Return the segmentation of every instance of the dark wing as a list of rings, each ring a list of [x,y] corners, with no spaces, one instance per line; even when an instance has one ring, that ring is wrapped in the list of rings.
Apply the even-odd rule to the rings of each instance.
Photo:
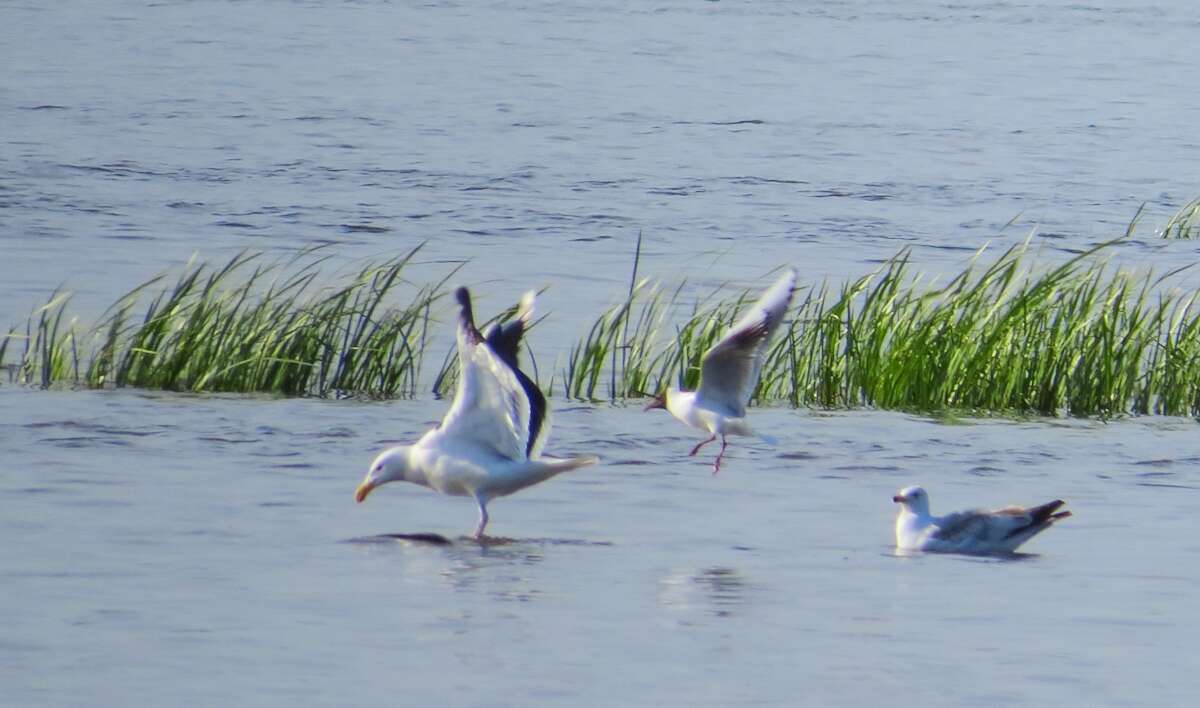
[[[529,401],[530,410],[528,440],[526,447],[526,454],[531,457],[536,456],[545,442],[548,431],[547,404],[544,396],[537,386],[519,367],[518,359],[521,340],[526,328],[532,320],[535,297],[535,291],[529,291],[523,297],[514,320],[491,327],[485,337],[488,346],[511,370],[524,391]]]
[[[504,458],[522,460],[528,457],[531,413],[531,401],[525,387],[508,364],[487,342],[474,324],[469,293],[464,287],[455,292],[460,308],[457,338],[460,372],[455,398],[439,429],[449,444],[487,449]]]

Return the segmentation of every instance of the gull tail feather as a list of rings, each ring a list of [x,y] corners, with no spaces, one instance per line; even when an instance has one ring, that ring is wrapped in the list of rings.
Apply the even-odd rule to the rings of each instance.
[[[511,494],[517,491],[549,479],[559,474],[579,468],[595,464],[599,461],[598,457],[589,455],[566,458],[540,458],[528,460],[521,468],[514,473],[496,479],[492,487],[494,496],[501,496]]]
[[[1010,551],[1014,549],[1021,544],[1045,530],[1060,520],[1072,516],[1069,510],[1056,511],[1066,503],[1061,500],[1056,500],[1046,504],[1026,510],[1033,517],[1030,524],[1020,529],[1015,530],[1009,534],[1008,538]]]
[[[567,458],[539,458],[530,462],[542,464],[547,468],[548,473],[546,479],[561,473],[582,467],[593,465],[599,462],[599,457],[592,455],[586,455]]]
[[[531,465],[536,465],[534,472],[537,476],[537,481],[543,481],[559,474],[579,468],[595,464],[599,461],[598,457],[591,455],[566,458],[540,458],[530,461]]]

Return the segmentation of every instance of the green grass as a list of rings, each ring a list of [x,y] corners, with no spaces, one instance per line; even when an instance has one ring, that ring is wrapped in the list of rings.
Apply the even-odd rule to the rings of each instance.
[[[1029,245],[1025,242],[991,257],[982,249],[967,267],[943,284],[911,272],[907,249],[879,269],[833,290],[825,283],[802,292],[787,324],[771,345],[752,401],[837,408],[865,406],[913,411],[1096,416],[1149,413],[1200,416],[1200,313],[1195,304],[1200,293],[1169,288],[1180,270],[1161,276],[1110,267],[1103,254],[1110,244],[1103,244],[1050,269],[1029,265]],[[572,349],[564,375],[571,398],[619,400],[636,397],[673,385],[696,386],[702,354],[759,293],[739,292],[722,299],[713,293],[697,299],[674,330],[667,315],[682,309],[681,287],[670,288],[639,279],[624,300],[606,310]]]
[[[639,234],[628,290],[623,299],[607,309],[595,320],[587,333],[571,348],[562,377],[567,397],[586,400],[638,398],[661,389],[669,382],[693,388],[699,380],[700,364],[704,352],[723,335],[742,307],[754,298],[748,291],[732,299],[718,300],[720,289],[698,299],[687,307],[681,303],[686,282],[667,289],[661,282],[639,277],[641,238]],[[669,315],[683,310],[687,319],[673,328],[669,328]]]
[[[328,260],[311,250],[288,260],[265,263],[261,253],[242,253],[220,266],[190,262],[172,285],[163,285],[165,277],[157,277],[131,290],[110,307],[94,330],[82,333],[75,322],[62,323],[70,295],[59,293],[31,315],[23,335],[14,329],[0,346],[0,361],[11,341],[24,340],[26,346],[12,369],[15,381],[47,387],[56,384],[90,387],[126,386],[181,391],[251,392],[324,396],[350,394],[387,397],[416,395],[431,310],[443,294],[444,281],[414,288],[401,275],[420,247],[402,256],[366,266],[338,286],[318,285],[319,266]],[[78,342],[88,342],[90,357],[86,366],[81,365]],[[414,291],[404,304],[395,304],[400,289]]]
[[[1111,241],[1054,266],[1039,266],[1028,242],[997,252],[983,249],[953,277],[938,279],[914,272],[906,249],[874,271],[836,286],[824,282],[802,288],[782,330],[771,344],[752,402],[843,408],[864,406],[945,414],[1034,414],[1108,417],[1127,414],[1200,415],[1200,291],[1183,286],[1182,268],[1162,275],[1112,266],[1106,257]],[[262,254],[243,253],[222,264],[190,263],[173,279],[158,276],[119,297],[93,328],[82,328],[69,311],[71,294],[60,289],[0,341],[0,356],[12,381],[32,386],[133,387],[188,391],[261,392],[289,395],[397,397],[417,395],[432,321],[450,313],[453,305],[443,300],[447,278],[425,286],[412,284],[403,275],[419,248],[398,257],[367,265],[330,283],[319,271],[329,262],[319,251],[307,251],[290,259],[267,262]],[[760,293],[723,287],[693,295],[686,282],[668,283],[643,275],[640,236],[627,285],[617,301],[599,314],[552,375],[569,399],[621,401],[640,398],[671,385],[695,388],[703,354]],[[435,393],[448,394],[456,383],[456,361],[452,346],[433,381]],[[489,321],[504,321],[515,315],[515,305]]]
[[[1179,209],[1168,221],[1162,231],[1162,237],[1179,239],[1200,238],[1200,196]]]
[[[23,349],[16,364],[10,366],[10,377],[23,383],[48,387],[54,382],[78,377],[80,369],[77,342],[76,323],[73,319],[64,324],[65,306],[71,297],[69,293],[56,290],[45,304],[35,310],[28,319],[23,333],[16,329],[10,329],[8,333],[0,342],[0,362],[5,362],[9,344],[18,341],[23,342]]]
[[[832,407],[867,405],[881,408],[932,411],[943,409],[1104,416],[1128,412],[1146,412],[1149,401],[1158,398],[1151,382],[1164,314],[1174,302],[1170,295],[1151,303],[1150,294],[1157,283],[1150,276],[1109,269],[1094,249],[1054,268],[1038,271],[1023,266],[1027,245],[1019,245],[980,265],[978,259],[942,286],[922,284],[922,277],[909,275],[907,252],[900,254],[879,271],[844,287],[835,299],[823,291],[805,300],[785,337],[789,351],[763,370],[762,397]]]

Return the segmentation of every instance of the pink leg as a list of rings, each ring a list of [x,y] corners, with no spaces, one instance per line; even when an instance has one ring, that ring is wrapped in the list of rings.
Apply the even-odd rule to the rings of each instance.
[[[478,497],[476,498],[480,513],[480,519],[472,538],[477,541],[481,541],[483,538],[483,532],[488,523],[488,514],[486,508],[486,502]]]
[[[695,456],[702,447],[716,439],[716,434],[714,433],[711,437],[699,443],[693,448],[689,454],[689,456]]]
[[[723,455],[727,446],[726,436],[722,435],[722,444],[721,449],[714,463],[713,476],[716,476],[720,470],[720,466]]]

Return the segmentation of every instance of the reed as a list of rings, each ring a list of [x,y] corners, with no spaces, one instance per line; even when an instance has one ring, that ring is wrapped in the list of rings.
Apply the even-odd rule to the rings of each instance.
[[[717,300],[721,288],[699,298],[688,309],[681,303],[686,281],[668,289],[660,281],[639,277],[642,237],[639,233],[628,288],[624,298],[604,311],[593,323],[589,330],[570,350],[562,376],[566,396],[572,398],[597,401],[602,395],[602,384],[606,384],[607,393],[602,396],[612,401],[641,397],[663,388],[670,383],[693,388],[699,380],[701,360],[705,351],[717,341],[751,295],[749,291],[731,300]],[[686,312],[686,319],[674,329],[667,329],[669,315],[681,311]]]
[[[289,260],[264,263],[262,254],[242,252],[219,267],[191,261],[172,285],[161,287],[161,276],[141,284],[118,299],[88,336],[91,356],[86,367],[80,366],[75,323],[62,324],[66,295],[58,295],[31,316],[26,327],[26,346],[15,367],[18,381],[46,386],[59,383],[92,387],[125,386],[183,391],[266,392],[287,395],[415,396],[431,309],[442,295],[445,280],[418,288],[407,304],[395,305],[397,291],[406,284],[401,276],[420,246],[404,255],[363,267],[340,287],[318,286],[319,266],[328,260],[316,251],[306,251]]]
[[[1162,231],[1162,237],[1179,239],[1200,238],[1200,197],[1197,197],[1179,209],[1167,222]]]
[[[881,408],[926,411],[951,410],[1107,417],[1124,413],[1199,414],[1200,378],[1196,378],[1200,330],[1194,305],[1197,294],[1163,290],[1179,270],[1160,277],[1111,268],[1098,254],[1110,244],[1103,244],[1054,268],[1039,270],[1024,265],[1028,244],[1021,244],[980,265],[981,256],[944,286],[922,285],[922,277],[908,275],[908,254],[903,252],[878,271],[843,288],[836,300],[823,289],[803,302],[784,339],[788,349],[768,360],[760,387],[764,399],[836,407],[867,405]]]
[[[582,339],[570,349],[566,368],[562,375],[566,395],[571,398],[596,400],[602,383],[607,383],[608,398],[614,400],[640,396],[656,371],[665,366],[665,352],[655,349],[659,330],[663,325],[667,305],[674,299],[665,293],[658,284],[639,279],[624,300],[608,308],[594,322]]]
[[[53,382],[78,377],[80,368],[79,361],[77,323],[74,319],[63,321],[71,294],[60,289],[53,292],[45,304],[35,309],[28,319],[23,333],[16,329],[11,329],[0,343],[0,363],[5,362],[8,348],[11,342],[18,341],[23,342],[23,349],[16,364],[6,366],[9,372],[9,379],[21,384],[49,387]]]
[[[983,248],[961,272],[943,283],[911,272],[909,251],[902,251],[876,271],[832,289],[827,283],[809,288],[792,312],[792,319],[768,350],[752,402],[831,407],[870,407],[918,411],[1095,416],[1150,413],[1200,416],[1200,293],[1168,288],[1182,268],[1160,277],[1111,267],[1104,258],[1107,242],[1049,269],[1030,266],[1028,240],[990,258]],[[635,397],[675,384],[689,389],[698,385],[700,358],[758,293],[740,292],[721,299],[717,292],[698,299],[680,325],[671,330],[668,316],[682,310],[681,286],[671,290],[642,278],[623,301],[604,311],[572,351],[564,374],[570,397],[593,399],[605,394],[611,401]]]
[[[1051,268],[1036,266],[1027,241],[994,254],[983,248],[958,274],[944,281],[913,272],[906,249],[872,272],[836,287],[824,282],[806,289],[767,354],[752,402],[831,407],[871,407],[914,411],[1095,416],[1154,414],[1200,416],[1200,291],[1179,287],[1184,267],[1160,276],[1111,266],[1104,243]],[[60,289],[0,341],[0,363],[6,363],[10,380],[29,385],[128,386],[185,391],[267,392],[285,395],[416,396],[431,323],[450,276],[419,288],[402,277],[419,248],[396,258],[365,266],[335,286],[321,285],[320,267],[329,261],[318,250],[267,263],[261,254],[243,252],[223,264],[189,263],[175,280],[156,276],[120,297],[90,330],[69,316],[70,293]],[[640,237],[626,290],[620,300],[602,312],[572,348],[559,374],[568,398],[619,401],[639,398],[673,384],[692,389],[699,383],[701,358],[759,293],[718,288],[691,297],[685,282],[670,286],[642,274]],[[454,388],[457,368],[452,347],[434,380],[434,391],[444,396]],[[516,314],[515,305],[489,321],[505,321]]]

